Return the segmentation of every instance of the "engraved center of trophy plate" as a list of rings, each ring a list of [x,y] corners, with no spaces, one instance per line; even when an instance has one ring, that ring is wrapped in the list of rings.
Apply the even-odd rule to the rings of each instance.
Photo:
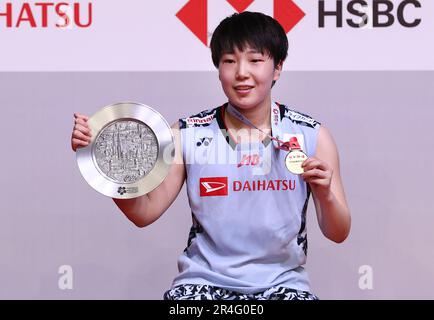
[[[154,166],[157,161],[158,155],[158,141],[153,131],[145,124],[141,122],[132,120],[120,120],[112,123],[103,128],[95,141],[94,152],[95,159],[98,167],[106,176],[119,183],[132,183],[136,182],[148,174]]]

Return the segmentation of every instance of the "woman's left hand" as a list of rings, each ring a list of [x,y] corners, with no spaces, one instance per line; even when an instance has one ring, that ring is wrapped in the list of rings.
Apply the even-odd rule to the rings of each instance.
[[[302,166],[305,172],[301,174],[302,178],[309,184],[313,192],[317,198],[328,199],[332,196],[331,187],[331,182],[333,174],[333,168],[325,162],[315,157],[310,157],[303,162]]]

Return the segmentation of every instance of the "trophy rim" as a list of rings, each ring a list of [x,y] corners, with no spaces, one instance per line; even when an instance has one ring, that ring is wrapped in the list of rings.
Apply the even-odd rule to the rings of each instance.
[[[92,137],[88,146],[78,149],[76,153],[76,157],[80,172],[84,179],[93,189],[106,196],[118,199],[127,199],[139,197],[150,192],[160,185],[168,174],[174,158],[174,137],[170,126],[163,116],[153,108],[145,104],[137,102],[119,102],[104,107],[92,116],[87,121],[92,133]],[[156,138],[158,146],[158,153],[156,161],[150,171],[145,175],[136,181],[132,182],[118,182],[112,179],[102,172],[95,162],[94,151],[95,143],[102,130],[112,123],[124,120],[126,121],[131,120],[141,122],[150,128]]]

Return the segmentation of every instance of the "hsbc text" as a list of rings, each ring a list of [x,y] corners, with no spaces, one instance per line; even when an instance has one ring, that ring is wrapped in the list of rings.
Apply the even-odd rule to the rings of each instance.
[[[416,0],[403,0],[399,1],[383,0],[372,0],[368,1],[362,0],[320,0],[318,3],[318,25],[320,28],[331,27],[343,28],[344,16],[348,17],[345,20],[348,26],[354,28],[362,28],[368,25],[373,28],[381,28],[390,27],[396,23],[404,27],[409,28],[417,27],[421,23],[421,19],[416,17],[421,7],[421,2]]]

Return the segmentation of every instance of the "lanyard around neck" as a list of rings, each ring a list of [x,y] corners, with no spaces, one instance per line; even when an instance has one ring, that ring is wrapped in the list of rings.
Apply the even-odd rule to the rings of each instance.
[[[252,128],[256,129],[263,133],[271,139],[275,148],[286,151],[290,151],[294,149],[301,149],[297,141],[292,141],[284,142],[280,140],[281,134],[281,125],[280,110],[276,103],[272,103],[270,119],[271,123],[272,131],[273,136],[265,132],[256,126],[248,119],[238,111],[235,107],[228,103],[227,110],[229,113],[240,121]]]

